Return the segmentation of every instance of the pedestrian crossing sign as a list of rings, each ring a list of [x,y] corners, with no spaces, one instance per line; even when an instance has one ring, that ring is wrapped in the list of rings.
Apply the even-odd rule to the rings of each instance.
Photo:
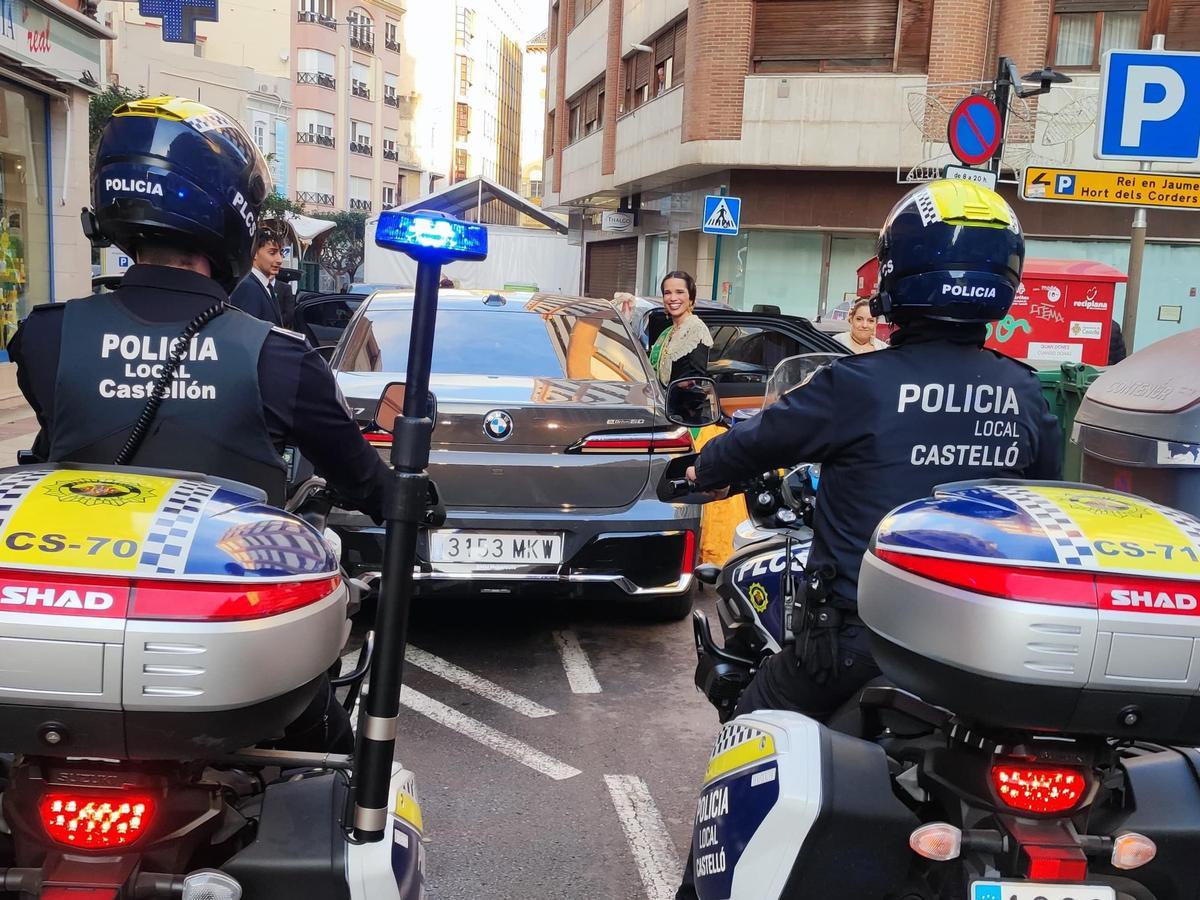
[[[705,197],[704,218],[702,229],[703,233],[722,235],[734,235],[739,234],[741,199],[737,197],[717,195],[709,195]]]

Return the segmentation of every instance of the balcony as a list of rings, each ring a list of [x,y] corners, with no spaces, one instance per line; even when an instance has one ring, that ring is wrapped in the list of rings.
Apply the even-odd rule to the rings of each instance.
[[[334,75],[325,73],[313,72],[299,72],[297,75],[297,83],[303,85],[314,85],[330,89],[336,89],[336,79]]]
[[[385,41],[385,46],[387,50],[398,53],[401,53],[401,46],[398,40],[389,39]]]
[[[315,145],[333,149],[337,145],[334,136],[310,131],[297,132],[297,144],[304,144]]]
[[[386,211],[394,208],[398,205],[393,198],[384,196],[381,203],[381,210]]]
[[[352,92],[353,96],[362,99],[367,100],[371,100],[371,93],[367,83],[355,80],[352,83]]]
[[[351,141],[349,145],[350,152],[358,155],[367,156],[373,156],[373,148],[371,144],[367,143]]]
[[[398,94],[393,90],[390,91],[386,89],[383,100],[386,105],[398,109],[400,106],[400,99]]]
[[[298,21],[302,23],[315,23],[336,31],[337,27],[337,21],[332,17],[308,10],[301,10],[298,14]]]
[[[315,205],[330,207],[335,206],[335,198],[333,194],[328,193],[305,191],[297,191],[296,197],[298,202],[305,203],[311,203]]]
[[[373,53],[375,49],[375,44],[373,36],[360,34],[358,35],[352,35],[350,42],[353,49]]]
[[[351,211],[372,212],[372,203],[370,200],[362,199],[350,199],[350,207]]]
[[[397,150],[384,148],[383,153],[383,157],[385,161],[398,162],[399,160],[399,154]]]

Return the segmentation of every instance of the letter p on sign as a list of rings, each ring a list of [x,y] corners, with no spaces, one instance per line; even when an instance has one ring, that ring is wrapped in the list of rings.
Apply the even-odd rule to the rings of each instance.
[[[1113,50],[1105,53],[1101,78],[1101,96],[1095,155],[1101,159],[1188,162],[1200,160],[1200,53]]]

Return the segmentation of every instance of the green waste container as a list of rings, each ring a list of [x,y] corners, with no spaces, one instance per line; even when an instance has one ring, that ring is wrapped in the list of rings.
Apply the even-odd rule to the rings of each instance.
[[[1063,481],[1078,481],[1081,473],[1081,451],[1070,440],[1076,414],[1091,383],[1102,373],[1103,369],[1080,363],[1053,363],[1030,360],[1029,364],[1036,368],[1043,395],[1051,411],[1058,419],[1062,432],[1063,443],[1060,449],[1060,457],[1063,461]]]

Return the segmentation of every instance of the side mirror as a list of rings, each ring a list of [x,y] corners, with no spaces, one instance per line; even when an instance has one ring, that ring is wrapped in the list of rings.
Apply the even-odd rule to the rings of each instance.
[[[718,583],[722,571],[720,567],[710,563],[700,565],[695,568],[694,573],[697,579],[704,584],[714,586]]]
[[[375,415],[375,424],[379,430],[388,433],[393,433],[395,420],[402,415],[406,392],[405,382],[393,382],[386,387],[379,402]],[[429,391],[427,401],[426,416],[436,424],[437,418],[437,402],[434,393]]]
[[[721,408],[715,382],[709,377],[696,377],[676,380],[670,383],[667,390],[666,409],[667,417],[670,422],[688,427],[704,427],[721,421]]]

